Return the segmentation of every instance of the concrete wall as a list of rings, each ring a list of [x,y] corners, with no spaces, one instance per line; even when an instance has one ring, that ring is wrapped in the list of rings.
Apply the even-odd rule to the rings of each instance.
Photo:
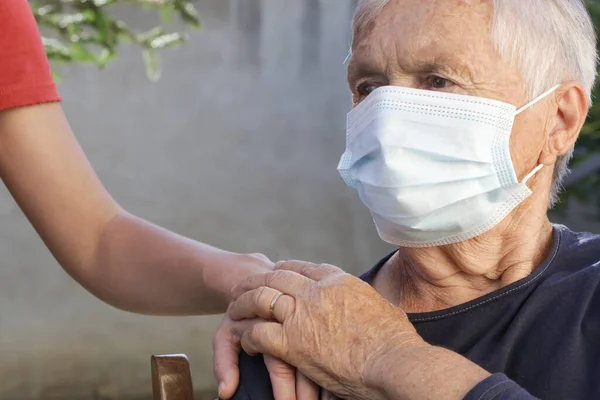
[[[262,252],[274,259],[296,258],[336,264],[356,274],[368,268],[390,248],[378,240],[369,215],[334,170],[344,147],[345,114],[350,106],[343,65],[349,42],[349,21],[355,0],[206,0],[198,4],[205,25],[184,48],[163,54],[163,79],[154,85],[145,79],[141,55],[135,48],[124,48],[121,59],[104,72],[82,67],[62,69],[64,105],[79,140],[111,193],[128,210],[179,233],[221,247],[242,252]],[[66,276],[42,244],[6,191],[0,192],[0,253],[3,257],[0,272],[0,399],[122,399],[150,393],[149,356],[154,353],[184,352],[190,355],[198,388],[213,388],[210,340],[219,318],[159,318],[136,316],[115,310],[95,299]],[[151,14],[119,10],[124,19],[142,27],[155,23]],[[598,224],[585,227],[599,231]]]

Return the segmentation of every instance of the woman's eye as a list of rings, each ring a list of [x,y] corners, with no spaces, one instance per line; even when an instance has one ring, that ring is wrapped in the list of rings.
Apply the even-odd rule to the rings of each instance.
[[[431,76],[427,78],[427,83],[430,88],[437,89],[443,89],[447,88],[452,85],[452,82],[444,78],[442,78],[438,76]]]

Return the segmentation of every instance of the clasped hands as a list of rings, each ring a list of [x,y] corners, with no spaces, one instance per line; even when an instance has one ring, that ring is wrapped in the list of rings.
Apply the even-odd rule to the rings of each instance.
[[[300,400],[338,398],[351,399],[383,399],[388,397],[384,371],[393,371],[396,376],[411,372],[398,370],[410,366],[394,365],[412,352],[429,346],[419,336],[403,311],[382,298],[370,285],[332,265],[319,265],[303,262],[290,261],[277,263],[274,271],[252,276],[237,286],[232,293],[233,300],[214,340],[215,362],[215,374],[219,382],[219,395],[223,400],[233,396],[239,381],[237,366],[239,349],[243,348],[249,355],[264,354],[276,400]]]

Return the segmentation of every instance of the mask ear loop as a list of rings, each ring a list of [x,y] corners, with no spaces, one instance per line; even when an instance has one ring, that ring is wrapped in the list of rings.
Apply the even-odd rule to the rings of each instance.
[[[526,184],[535,174],[541,170],[544,166],[543,164],[540,164],[529,174],[523,179],[522,184]]]
[[[544,98],[553,92],[562,85],[558,84],[540,95],[516,111],[515,116],[521,113],[531,107]],[[544,165],[540,164],[529,174],[523,179],[522,184],[526,184],[532,177],[544,167]]]
[[[560,87],[561,85],[559,84],[550,89],[534,99],[528,103],[524,106],[520,108],[516,111],[515,115],[518,115],[524,111],[531,107],[544,98],[556,90],[556,89]]]

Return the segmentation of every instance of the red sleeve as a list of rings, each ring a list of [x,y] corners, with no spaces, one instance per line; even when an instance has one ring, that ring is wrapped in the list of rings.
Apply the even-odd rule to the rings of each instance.
[[[43,46],[38,28],[27,0],[0,0],[0,110],[49,102],[57,102],[61,100],[59,96]]]

